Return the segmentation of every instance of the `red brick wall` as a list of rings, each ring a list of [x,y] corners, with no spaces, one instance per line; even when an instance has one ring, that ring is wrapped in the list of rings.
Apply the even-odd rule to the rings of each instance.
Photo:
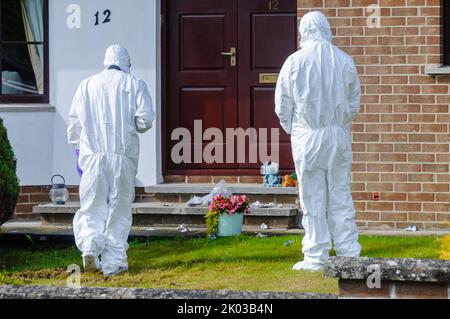
[[[17,219],[35,219],[39,217],[34,215],[33,216],[32,211],[33,207],[40,204],[47,203],[50,201],[49,194],[51,186],[21,186],[20,193],[14,217]],[[69,192],[71,201],[78,201],[78,187],[68,187]]]
[[[357,118],[353,127],[354,155],[353,178],[353,188],[360,226],[402,228],[412,224],[418,225],[421,229],[448,228],[450,195],[449,150],[450,135],[449,92],[450,76],[431,77],[425,74],[425,64],[441,64],[441,19],[440,0],[380,0],[381,14],[381,28],[367,28],[366,7],[372,4],[377,4],[377,0],[298,0],[299,18],[310,10],[320,10],[329,17],[335,36],[334,43],[354,57],[360,73],[363,93],[361,113]],[[373,192],[380,192],[381,201],[373,201]]]
[[[47,203],[50,201],[49,194],[51,186],[22,186],[21,188],[19,197],[14,216],[15,219],[26,220],[34,220],[39,219],[38,215],[32,213],[33,207],[38,205]],[[136,194],[135,201],[138,202],[146,202],[152,196],[145,193],[145,188],[141,187],[137,187],[135,190]],[[69,202],[79,202],[79,190],[78,186],[67,186],[70,195]]]

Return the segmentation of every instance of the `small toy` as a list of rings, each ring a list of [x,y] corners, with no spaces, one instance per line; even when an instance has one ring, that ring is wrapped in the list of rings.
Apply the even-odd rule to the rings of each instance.
[[[283,179],[283,187],[298,187],[298,183],[296,179],[293,178],[293,175],[285,175]]]
[[[282,185],[282,179],[280,175],[279,174],[279,164],[274,162],[275,163],[269,164],[267,161],[261,168],[261,172],[264,178],[264,186],[267,187],[281,187]]]

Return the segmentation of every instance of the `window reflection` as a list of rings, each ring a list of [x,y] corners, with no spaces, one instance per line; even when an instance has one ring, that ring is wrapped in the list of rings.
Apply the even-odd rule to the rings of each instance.
[[[1,4],[1,58],[2,83],[1,90],[1,95],[40,95],[44,94],[44,42],[43,0],[0,0]]]

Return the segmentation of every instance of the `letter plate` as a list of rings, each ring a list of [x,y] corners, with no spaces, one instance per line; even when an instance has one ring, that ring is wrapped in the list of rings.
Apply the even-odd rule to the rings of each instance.
[[[277,73],[261,73],[259,76],[259,83],[262,84],[276,84],[278,80],[279,74]]]

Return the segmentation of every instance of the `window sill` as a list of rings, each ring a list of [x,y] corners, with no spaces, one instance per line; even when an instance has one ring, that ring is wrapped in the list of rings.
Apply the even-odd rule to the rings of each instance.
[[[36,113],[55,112],[56,108],[55,107],[50,105],[51,104],[0,104],[0,112],[21,113]]]
[[[426,74],[431,76],[440,75],[450,75],[450,66],[444,65],[440,65],[436,64],[434,65],[426,65],[425,68],[425,72]]]

